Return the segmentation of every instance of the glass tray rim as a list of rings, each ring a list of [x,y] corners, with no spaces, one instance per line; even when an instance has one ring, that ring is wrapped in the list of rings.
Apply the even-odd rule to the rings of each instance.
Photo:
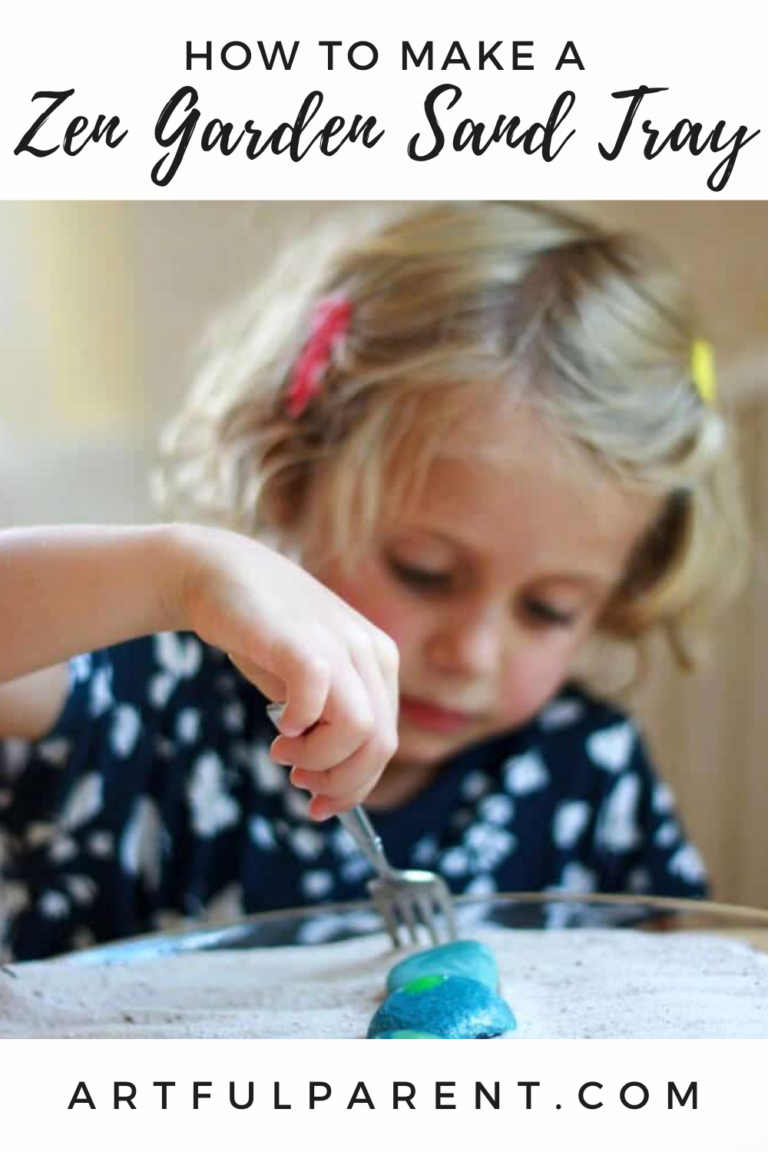
[[[132,963],[164,956],[208,951],[230,947],[245,947],[257,950],[279,946],[273,943],[243,944],[244,938],[258,928],[283,924],[294,928],[321,917],[342,917],[374,912],[370,901],[362,900],[280,909],[251,914],[222,922],[186,923],[168,929],[97,945],[55,958],[57,962],[81,965],[105,965],[117,963]],[[454,901],[458,908],[490,909],[494,906],[538,906],[542,908],[560,906],[612,909],[628,913],[668,913],[670,917],[704,918],[717,921],[715,929],[768,929],[768,909],[706,900],[610,893],[503,892],[484,895],[455,896]],[[613,924],[608,920],[601,927],[611,931],[627,925]],[[297,940],[293,946],[312,947],[312,942]],[[562,930],[568,931],[581,926],[564,924]],[[373,934],[367,931],[352,933],[357,936]],[[534,925],[531,930],[552,930]],[[501,924],[512,932],[515,927]]]

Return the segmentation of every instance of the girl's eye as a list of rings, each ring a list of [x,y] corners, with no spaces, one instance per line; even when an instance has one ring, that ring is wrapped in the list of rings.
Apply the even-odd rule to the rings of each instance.
[[[392,571],[401,582],[409,586],[427,591],[436,591],[447,590],[450,586],[452,578],[451,572],[419,568],[390,558],[389,564]]]
[[[525,609],[529,616],[538,623],[566,628],[574,625],[577,621],[578,613],[565,611],[554,607],[545,601],[532,598],[525,601]]]

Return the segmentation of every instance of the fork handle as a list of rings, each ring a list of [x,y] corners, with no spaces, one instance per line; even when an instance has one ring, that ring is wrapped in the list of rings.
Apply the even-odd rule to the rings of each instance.
[[[364,809],[359,805],[337,816],[338,818],[353,838],[357,846],[384,880],[392,876],[392,868],[384,852],[381,840],[372,825]]]

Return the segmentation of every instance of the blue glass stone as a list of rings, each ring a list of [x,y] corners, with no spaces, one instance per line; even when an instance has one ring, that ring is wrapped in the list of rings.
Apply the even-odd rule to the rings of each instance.
[[[380,1033],[374,1038],[383,1039],[432,1039],[441,1038],[434,1034],[415,1030],[400,1030],[398,1031],[384,1032]]]
[[[508,1005],[495,991],[480,981],[461,976],[448,976],[443,979],[427,980],[421,977],[392,992],[374,1015],[368,1030],[368,1038],[377,1038],[385,1033],[404,1031],[428,1032],[438,1038],[455,1039],[474,1039],[498,1037],[513,1030],[516,1026],[515,1018]]]
[[[391,992],[420,977],[430,975],[461,976],[478,981],[497,991],[499,982],[498,969],[494,955],[486,945],[474,940],[460,940],[422,951],[406,958],[391,969],[387,979],[387,990]]]

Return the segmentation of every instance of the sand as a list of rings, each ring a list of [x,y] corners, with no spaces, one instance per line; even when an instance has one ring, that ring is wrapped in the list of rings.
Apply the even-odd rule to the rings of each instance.
[[[0,970],[0,1037],[247,1038],[362,1038],[382,995],[386,974],[397,958],[384,935],[314,946],[191,953],[128,964],[91,966],[68,959],[14,965]],[[768,957],[742,943],[701,933],[647,934],[630,930],[582,929],[546,931],[482,929],[473,934],[493,947],[499,962],[503,992],[518,1017],[517,1038],[768,1038]]]

